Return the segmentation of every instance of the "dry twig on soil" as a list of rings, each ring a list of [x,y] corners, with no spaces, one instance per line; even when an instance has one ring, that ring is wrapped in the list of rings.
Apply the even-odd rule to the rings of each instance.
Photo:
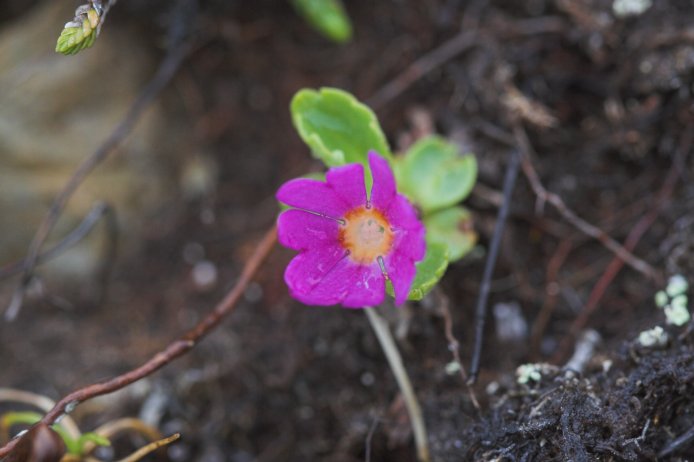
[[[217,305],[212,312],[197,325],[181,337],[171,343],[164,349],[156,354],[144,364],[130,371],[106,381],[86,386],[75,391],[62,398],[42,419],[40,423],[48,425],[52,424],[63,415],[71,412],[78,404],[95,397],[111,393],[122,388],[151,374],[192,349],[196,344],[216,327],[227,316],[232,313],[237,303],[260,266],[272,249],[276,241],[276,227],[273,225],[256,247],[254,252],[245,264],[239,279],[235,285]],[[0,458],[8,455],[21,438],[16,438],[0,449]]]
[[[5,320],[13,320],[21,308],[25,292],[32,279],[34,269],[39,259],[41,249],[60,216],[70,198],[90,173],[100,164],[104,161],[132,130],[143,113],[158,96],[171,80],[191,48],[191,44],[185,41],[187,33],[186,28],[174,23],[185,20],[190,22],[192,17],[188,16],[183,19],[178,17],[172,22],[170,29],[171,33],[169,51],[161,63],[154,76],[141,91],[124,117],[96,151],[83,160],[68,182],[54,200],[48,212],[33,238],[23,264],[23,272],[22,277],[5,312]]]
[[[649,229],[661,212],[663,208],[672,195],[678,180],[681,176],[688,156],[694,142],[694,127],[690,126],[684,132],[679,148],[661,188],[658,193],[654,204],[648,213],[641,218],[631,230],[626,238],[624,246],[627,251],[633,250],[645,233]],[[597,308],[608,287],[620,271],[626,262],[617,255],[609,264],[601,277],[593,288],[585,305],[571,326],[569,333],[565,338],[554,359],[560,359],[566,356],[574,337],[586,326],[590,317]]]
[[[662,283],[663,277],[653,267],[643,260],[637,257],[631,252],[612,238],[602,230],[581,218],[577,214],[567,207],[563,200],[557,195],[546,190],[541,181],[531,162],[531,156],[534,151],[531,145],[527,134],[522,126],[516,122],[513,129],[517,144],[521,150],[521,166],[525,175],[538,199],[538,209],[541,210],[545,202],[552,204],[564,218],[583,233],[594,238],[615,254],[621,260],[656,283]]]

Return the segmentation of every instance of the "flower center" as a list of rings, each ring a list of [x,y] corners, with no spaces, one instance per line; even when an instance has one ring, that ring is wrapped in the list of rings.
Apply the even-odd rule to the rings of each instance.
[[[380,212],[372,208],[360,207],[349,211],[344,218],[344,225],[341,226],[339,239],[342,244],[350,253],[350,259],[361,264],[371,264],[380,256],[385,256],[390,249],[393,238],[393,233],[387,220]]]

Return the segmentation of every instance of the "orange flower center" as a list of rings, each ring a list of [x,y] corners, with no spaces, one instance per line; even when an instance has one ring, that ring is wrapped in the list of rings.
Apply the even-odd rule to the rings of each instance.
[[[344,223],[341,227],[339,239],[342,244],[350,253],[350,258],[354,261],[361,264],[371,264],[380,256],[385,256],[390,249],[393,239],[393,233],[388,222],[382,213],[372,208],[360,207],[349,211],[344,218]]]

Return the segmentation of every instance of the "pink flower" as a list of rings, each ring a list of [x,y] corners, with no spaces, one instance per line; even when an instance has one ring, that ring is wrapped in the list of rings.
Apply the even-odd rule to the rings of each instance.
[[[415,263],[423,258],[425,253],[425,229],[418,219],[414,208],[405,197],[397,193],[395,180],[386,160],[372,150],[368,156],[374,183],[368,200],[364,180],[364,167],[360,164],[352,164],[330,169],[326,175],[326,182],[309,179],[294,179],[284,184],[277,193],[276,199],[294,208],[280,214],[278,221],[278,238],[282,245],[300,252],[289,264],[285,272],[285,280],[293,297],[307,305],[327,305],[340,304],[346,307],[362,307],[380,304],[385,298],[385,282],[388,278],[393,284],[396,305],[402,304],[406,299],[416,272]]]

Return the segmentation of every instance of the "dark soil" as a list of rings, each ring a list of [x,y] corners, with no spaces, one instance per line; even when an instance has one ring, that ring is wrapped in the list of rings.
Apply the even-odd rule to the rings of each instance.
[[[481,245],[461,262],[451,266],[435,294],[401,309],[393,320],[408,371],[423,406],[434,460],[565,460],[580,461],[691,460],[694,456],[694,338],[688,328],[668,328],[670,343],[659,350],[637,346],[638,332],[666,322],[652,300],[660,286],[627,266],[620,271],[585,324],[571,329],[615,254],[575,229],[549,204],[540,205],[524,177],[519,179],[494,276],[480,378],[474,390],[482,406],[477,412],[459,375],[445,372],[453,358],[445,336],[441,305],[449,306],[464,362],[469,361],[473,339],[473,313],[487,246],[494,226],[505,165],[514,147],[513,121],[519,116],[536,154],[531,159],[547,189],[560,195],[570,209],[621,243],[651,210],[679,151],[690,151],[694,122],[694,8],[689,0],[660,0],[640,16],[616,19],[610,0],[462,1],[458,0],[378,1],[354,0],[347,7],[357,30],[354,41],[340,48],[311,31],[285,2],[202,1],[196,24],[202,32],[196,48],[162,97],[176,130],[185,130],[187,141],[172,159],[208,152],[219,165],[219,182],[213,191],[196,200],[175,197],[152,221],[142,253],[118,261],[106,302],[95,304],[45,282],[51,294],[70,298],[71,310],[30,299],[14,324],[0,323],[0,384],[59,398],[73,389],[123,372],[141,363],[206,314],[236,280],[243,263],[278,212],[272,195],[283,181],[319,167],[292,128],[287,106],[300,87],[337,86],[367,100],[416,60],[463,31],[474,31],[473,45],[376,108],[392,146],[403,148],[429,124],[478,156],[480,183],[466,205],[473,211]],[[391,373],[363,312],[336,308],[306,308],[289,297],[281,275],[292,253],[277,247],[232,317],[190,354],[115,396],[82,404],[74,415],[85,431],[118,416],[148,416],[165,433],[181,431],[184,437],[157,460],[252,461],[398,461],[416,460],[407,415]],[[689,155],[676,187],[633,251],[665,276],[681,273],[694,282],[694,163]],[[141,36],[143,50],[158,54],[168,17],[166,2],[119,1],[104,28],[128,27]],[[219,283],[204,291],[194,285],[184,251],[192,246],[218,267]],[[527,328],[514,338],[501,338],[491,307],[500,303],[517,303]],[[602,339],[579,372],[562,369],[585,329],[595,329]],[[540,382],[516,383],[515,368],[526,362],[550,363]],[[534,109],[521,113],[506,97],[517,90]],[[142,442],[125,438],[115,446],[120,455]],[[17,2],[9,2],[7,21],[21,14]]]

